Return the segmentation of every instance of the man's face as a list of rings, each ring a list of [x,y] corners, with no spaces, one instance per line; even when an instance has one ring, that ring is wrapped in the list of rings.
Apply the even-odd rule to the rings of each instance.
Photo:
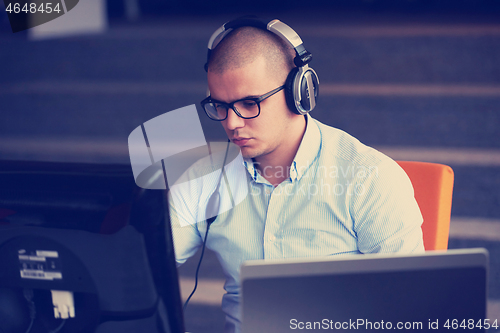
[[[227,119],[221,122],[230,140],[241,148],[242,155],[246,158],[255,158],[258,162],[260,157],[266,156],[273,158],[273,154],[278,158],[287,148],[287,133],[294,116],[287,108],[284,91],[281,91],[260,103],[261,112],[257,118],[249,119],[240,118],[232,109],[228,110]],[[253,62],[242,68],[226,71],[222,74],[208,73],[208,83],[212,98],[221,101],[229,103],[242,98],[260,96],[284,84],[279,79],[271,77],[266,69],[266,64],[264,58],[260,57]]]

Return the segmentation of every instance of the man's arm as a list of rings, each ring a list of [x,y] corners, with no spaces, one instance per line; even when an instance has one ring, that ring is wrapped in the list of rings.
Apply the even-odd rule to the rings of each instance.
[[[359,251],[363,253],[384,252],[402,252],[407,253],[424,251],[421,226],[423,219],[414,196],[412,184],[405,172],[396,162],[390,159],[384,159],[381,164],[368,168],[366,175],[362,175],[353,182],[353,199],[350,206],[351,214],[354,220],[354,229],[357,234]]]
[[[196,223],[196,205],[187,198],[188,193],[184,193],[179,187],[173,186],[168,195],[169,208],[173,239],[174,243],[174,247],[177,264],[180,265],[192,256],[193,256],[203,243],[201,236]]]

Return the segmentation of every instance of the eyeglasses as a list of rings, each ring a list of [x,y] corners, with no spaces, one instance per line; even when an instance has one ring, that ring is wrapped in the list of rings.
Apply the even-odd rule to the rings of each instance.
[[[229,103],[222,102],[212,99],[210,95],[202,101],[201,104],[209,118],[218,121],[222,121],[226,119],[228,115],[228,110],[231,108],[240,117],[244,119],[250,119],[258,117],[260,114],[260,103],[283,89],[285,86],[283,85],[269,92],[257,97],[248,97]]]

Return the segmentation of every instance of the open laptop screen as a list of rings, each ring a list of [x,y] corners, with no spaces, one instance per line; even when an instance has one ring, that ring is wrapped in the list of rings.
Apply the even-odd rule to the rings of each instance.
[[[315,258],[281,261],[254,261],[244,264],[241,271],[242,283],[243,332],[294,332],[298,330],[317,331],[331,330],[344,331],[352,330],[371,331],[385,330],[444,331],[467,327],[466,331],[483,331],[486,307],[487,252],[481,249],[468,250],[452,250],[445,252],[428,252],[416,255],[402,255],[392,254],[331,258]]]

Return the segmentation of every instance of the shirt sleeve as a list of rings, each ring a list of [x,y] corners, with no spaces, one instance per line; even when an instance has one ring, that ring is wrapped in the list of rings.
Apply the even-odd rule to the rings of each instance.
[[[414,196],[413,186],[403,169],[394,161],[387,158],[377,165],[366,169],[365,173],[358,174],[353,182],[353,194],[350,208],[354,223],[354,228],[357,235],[358,248],[361,253],[392,252],[408,253],[424,251],[423,238],[421,227],[423,220],[420,210]]]
[[[189,258],[194,255],[203,243],[201,236],[196,223],[196,213],[198,198],[197,193],[189,193],[193,191],[186,191],[190,187],[174,186],[169,191],[168,197],[171,226],[175,253],[177,265],[181,265],[183,263]]]

